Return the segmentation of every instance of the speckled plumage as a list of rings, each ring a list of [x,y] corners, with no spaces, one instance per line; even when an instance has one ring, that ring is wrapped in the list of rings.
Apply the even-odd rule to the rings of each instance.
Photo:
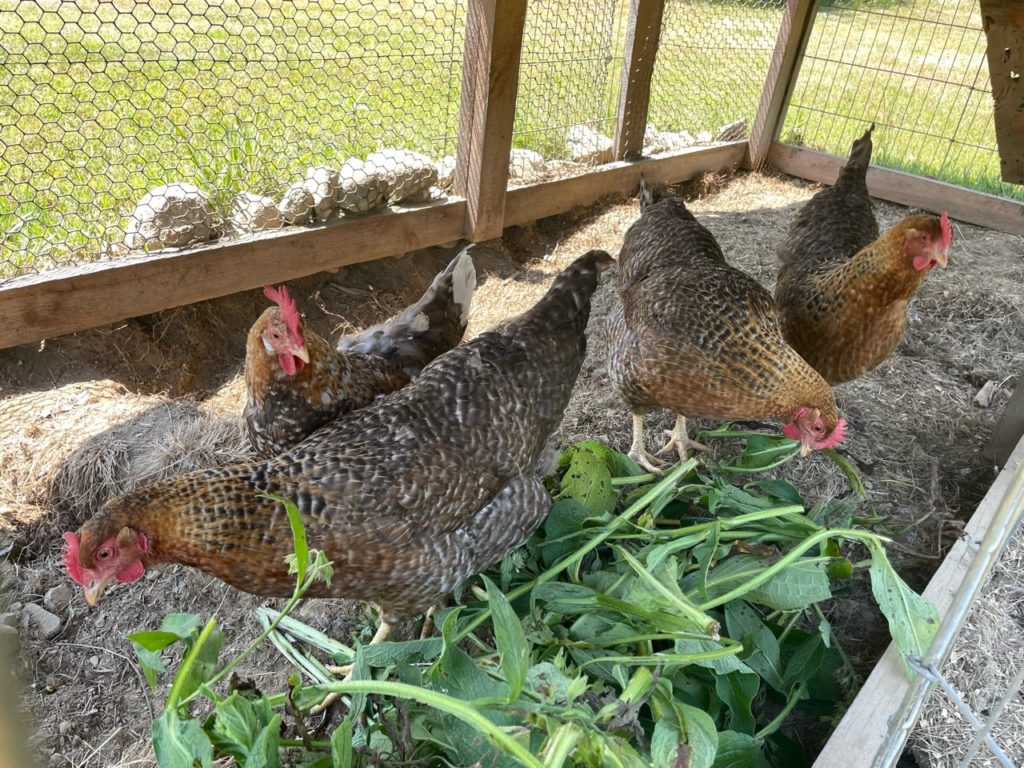
[[[727,263],[713,235],[694,218],[680,198],[670,198],[645,205],[639,220],[629,228],[618,261],[620,303],[611,313],[608,324],[611,378],[633,414],[643,414],[662,406],[682,415],[728,419],[773,418],[787,420],[802,406],[819,409],[829,430],[836,425],[838,416],[830,387],[783,339],[772,298],[754,279]]]
[[[392,321],[376,325],[361,333],[340,339],[336,348],[310,330],[303,331],[310,360],[291,376],[280,366],[276,354],[264,346],[263,329],[280,317],[280,307],[269,307],[251,328],[247,342],[245,373],[248,399],[243,415],[250,442],[260,455],[270,457],[285,451],[333,419],[374,402],[375,398],[403,387],[437,356],[459,344],[467,324],[476,279],[471,257],[464,251],[439,273],[422,297]]]
[[[546,442],[561,420],[585,353],[585,330],[599,271],[612,262],[607,254],[593,250],[564,271],[537,305],[523,315],[439,357],[405,388],[326,426],[289,451],[270,460],[193,473],[165,480],[110,502],[81,529],[81,558],[86,568],[93,565],[96,546],[126,526],[143,533],[150,544],[145,563],[175,562],[198,567],[245,591],[270,596],[288,596],[294,586],[283,559],[291,550],[291,536],[283,506],[259,495],[269,493],[293,499],[302,513],[310,546],[323,550],[334,563],[334,581],[310,594],[376,601],[390,618],[418,613],[466,578],[487,567],[523,541],[544,518],[551,503],[535,471]]]
[[[906,309],[926,270],[915,269],[904,247],[904,234],[913,227],[930,233],[940,229],[939,217],[927,215],[908,216],[880,236],[865,179],[872,151],[871,128],[852,147],[850,158],[833,186],[817,193],[798,213],[778,251],[780,266],[775,295],[784,334],[788,342],[830,383],[840,383],[858,377],[887,358],[899,342],[906,327]]]

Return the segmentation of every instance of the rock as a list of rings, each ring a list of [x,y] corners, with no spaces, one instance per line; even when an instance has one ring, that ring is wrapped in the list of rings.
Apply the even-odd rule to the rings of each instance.
[[[50,639],[60,632],[61,624],[60,618],[37,604],[30,603],[25,606],[22,616],[23,623],[34,627],[37,635],[43,639]]]
[[[431,159],[419,153],[403,149],[384,149],[370,154],[366,159],[366,165],[378,173],[383,173],[387,183],[387,198],[394,203],[405,201],[420,201],[429,199],[429,188],[437,184],[439,175],[437,168]]]
[[[527,181],[541,175],[547,170],[545,158],[539,153],[530,149],[514,148],[510,152],[509,175],[510,180]]]
[[[585,124],[579,124],[570,127],[566,133],[565,142],[571,158],[575,162],[587,164],[601,164],[611,161],[613,145],[612,140]]]
[[[21,647],[20,637],[17,628],[6,625],[0,625],[0,657],[12,657],[17,655]]]
[[[7,612],[0,614],[0,626],[6,626],[14,628],[18,627],[18,615],[14,612]]]
[[[696,142],[693,136],[685,130],[677,132],[649,130],[645,133],[644,144],[644,154],[651,155],[666,152],[675,152],[693,146]]]
[[[124,240],[125,245],[130,249],[140,249],[147,250],[166,247],[182,247],[209,239],[213,224],[208,197],[199,188],[189,184],[176,182],[155,188],[142,197],[129,219]]]
[[[437,186],[442,190],[450,190],[454,181],[454,177],[456,162],[456,157],[453,155],[447,155],[440,160],[437,164],[438,175]]]
[[[388,182],[384,172],[366,164],[363,160],[356,158],[349,158],[342,166],[339,173],[340,185],[338,204],[342,210],[352,213],[363,213],[384,205],[387,198]]]
[[[58,727],[59,732],[61,735],[65,735],[71,730],[72,726],[71,721],[65,720],[61,721]]]
[[[733,141],[745,139],[748,135],[748,120],[744,118],[727,124],[720,127],[714,137],[716,141]]]
[[[708,131],[699,132],[696,138],[696,143],[700,144],[704,144],[711,143],[713,140],[712,134]]]
[[[235,236],[261,231],[275,229],[282,227],[284,223],[281,213],[276,204],[271,198],[254,194],[249,192],[242,192],[235,195],[231,202],[226,228],[228,233]]]
[[[50,589],[45,593],[43,601],[45,607],[50,611],[56,614],[61,614],[66,610],[72,599],[72,592],[68,586],[61,584]]]
[[[314,195],[305,187],[305,180],[291,185],[285,192],[277,207],[281,214],[282,220],[286,225],[305,224],[311,217],[315,203]]]
[[[325,166],[307,168],[305,179],[305,187],[312,194],[314,201],[314,211],[319,221],[326,221],[338,212],[338,201],[341,194],[341,177],[338,171]]]
[[[996,394],[1000,388],[1002,382],[989,380],[982,386],[974,398],[975,403],[982,408],[989,408]]]

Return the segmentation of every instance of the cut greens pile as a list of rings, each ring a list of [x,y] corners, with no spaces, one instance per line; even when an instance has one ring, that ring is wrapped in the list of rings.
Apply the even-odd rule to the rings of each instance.
[[[286,615],[315,580],[331,578],[323,553],[308,549],[298,513],[289,503],[295,544],[296,593],[282,611],[258,609],[265,632],[243,653],[216,671],[223,636],[213,620],[182,614],[169,615],[160,631],[131,635],[150,682],[163,670],[159,652],[180,641],[186,647],[162,715],[153,725],[154,746],[160,766],[209,766],[218,754],[231,756],[239,766],[365,766],[369,765],[598,766],[689,768],[808,765],[812,760],[780,728],[793,711],[831,719],[852,694],[856,678],[819,605],[858,567],[868,567],[874,594],[901,650],[923,654],[939,622],[935,610],[900,579],[888,561],[881,537],[854,526],[855,502],[828,499],[807,510],[797,487],[765,474],[796,456],[798,445],[789,439],[725,428],[703,434],[703,439],[743,439],[746,447],[728,463],[691,459],[658,479],[598,441],[587,440],[566,449],[548,485],[556,501],[544,525],[517,551],[464,589],[456,606],[436,613],[441,636],[351,649]],[[265,637],[297,668],[286,691],[266,696],[234,678],[224,694],[217,685]],[[339,715],[317,726],[308,712],[330,692],[342,693]],[[844,554],[843,544],[863,544],[871,559],[855,566]],[[353,663],[352,680],[343,683],[328,673],[325,663]]]

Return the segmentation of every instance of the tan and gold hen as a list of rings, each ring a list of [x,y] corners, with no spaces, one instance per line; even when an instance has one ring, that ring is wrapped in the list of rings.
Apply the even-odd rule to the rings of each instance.
[[[264,294],[275,303],[258,318],[248,334],[245,367],[247,402],[243,415],[249,439],[259,455],[269,457],[283,452],[334,418],[365,406],[378,397],[403,387],[437,356],[461,342],[468,320],[477,278],[469,251],[463,251],[436,277],[421,298],[394,319],[340,339],[336,348],[318,334],[304,328],[300,314],[286,287],[264,286]]]
[[[833,186],[819,192],[799,211],[778,251],[780,266],[775,295],[786,340],[832,385],[851,380],[876,367],[892,353],[906,329],[906,309],[926,273],[936,266],[945,268],[953,232],[947,215],[914,214],[905,217],[880,236],[867,188],[866,175],[872,151],[872,126],[853,145],[850,157]]]
[[[802,454],[838,443],[845,434],[845,421],[839,416],[830,386],[783,339],[773,299],[753,278],[727,263],[714,235],[697,221],[679,197],[661,199],[641,186],[641,217],[628,230],[618,260],[619,304],[609,316],[609,371],[613,382],[633,414],[633,441],[628,455],[648,470],[659,471],[657,460],[644,447],[643,415],[662,407],[677,413],[677,423],[661,453],[674,447],[683,461],[689,446],[703,448],[687,438],[685,416],[699,416],[723,419],[773,418],[786,422],[785,434],[800,441]]]
[[[262,494],[292,498],[302,515],[310,547],[321,549],[335,566],[331,585],[318,584],[309,596],[354,598],[378,603],[384,623],[376,639],[386,636],[388,622],[423,611],[461,582],[495,562],[527,538],[546,516],[551,503],[536,470],[547,440],[561,420],[585,355],[585,330],[599,273],[613,262],[606,252],[591,251],[566,268],[534,308],[436,359],[408,386],[324,427],[291,450],[273,459],[178,475],[110,501],[76,533],[65,533],[65,566],[94,605],[112,580],[135,581],[152,565],[174,562],[198,568],[244,591],[266,596],[290,596],[295,583],[284,560],[293,547],[285,507]]]

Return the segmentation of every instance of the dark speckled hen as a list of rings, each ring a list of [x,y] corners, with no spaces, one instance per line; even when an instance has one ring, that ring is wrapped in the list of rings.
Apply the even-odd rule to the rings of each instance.
[[[803,453],[836,444],[844,435],[845,423],[838,415],[831,388],[783,339],[772,297],[752,278],[727,263],[713,234],[696,220],[680,198],[657,200],[641,187],[641,217],[628,230],[618,261],[620,303],[611,313],[608,324],[611,378],[633,414],[633,441],[629,455],[649,470],[658,471],[658,461],[646,451],[643,438],[643,415],[661,407],[676,411],[677,422],[662,453],[674,447],[684,461],[689,446],[703,447],[687,438],[685,416],[699,416],[723,419],[775,418],[788,423],[783,432],[801,441]]]
[[[906,327],[906,309],[926,272],[937,265],[945,268],[952,232],[947,215],[914,214],[907,216],[880,236],[865,181],[872,150],[872,127],[852,145],[851,155],[834,185],[817,193],[798,213],[778,251],[780,266],[775,295],[786,340],[832,385],[853,379],[878,365],[894,351]]]
[[[612,263],[607,253],[592,250],[564,271],[532,310],[437,358],[408,386],[324,427],[291,450],[272,459],[172,477],[109,502],[76,533],[66,533],[65,562],[72,577],[86,588],[86,598],[95,603],[111,580],[134,581],[152,564],[177,563],[199,568],[243,590],[266,596],[288,596],[294,587],[283,558],[293,550],[284,506],[260,494],[273,494],[294,500],[302,514],[310,546],[324,551],[335,567],[331,585],[318,585],[311,596],[354,598],[378,603],[386,623],[422,611],[462,581],[496,562],[526,538],[546,516],[551,502],[536,472],[547,440],[559,424],[581,366],[586,347],[584,333],[599,272]]]
[[[460,343],[468,321],[477,278],[470,253],[463,251],[436,277],[421,298],[394,319],[340,339],[335,350],[328,341],[304,327],[296,305],[284,286],[278,289],[266,285],[263,292],[277,305],[266,309],[248,333],[245,368],[247,403],[243,415],[250,442],[260,456],[269,457],[282,453],[331,420],[372,403],[376,397],[393,392],[414,379],[429,361]]]

